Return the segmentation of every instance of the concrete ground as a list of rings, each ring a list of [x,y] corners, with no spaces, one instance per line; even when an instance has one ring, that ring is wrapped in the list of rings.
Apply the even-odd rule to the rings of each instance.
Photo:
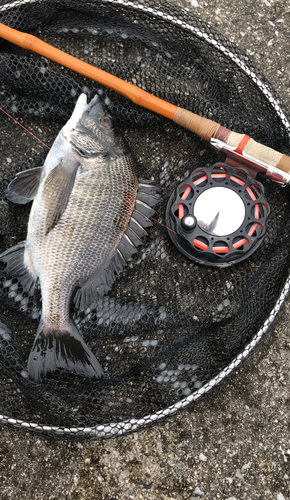
[[[278,500],[290,500],[290,422],[288,416],[290,409],[290,340],[288,329],[290,318],[290,298],[268,336],[265,345],[259,347],[251,358],[229,379],[199,403],[158,425],[124,437],[98,442],[71,442],[52,440],[6,427],[0,427],[0,499],[67,500],[165,499]],[[193,11],[233,41],[257,63],[275,86],[290,112],[289,80],[290,76],[289,52],[290,30],[290,7],[289,0],[178,0],[179,4]]]

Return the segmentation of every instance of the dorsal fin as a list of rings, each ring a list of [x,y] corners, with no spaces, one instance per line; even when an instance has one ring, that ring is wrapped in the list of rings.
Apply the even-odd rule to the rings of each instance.
[[[74,304],[82,310],[86,309],[93,301],[100,297],[101,297],[110,290],[112,285],[122,271],[124,266],[126,265],[126,261],[117,249],[107,258],[107,259],[101,268],[98,269],[77,291],[74,298]]]

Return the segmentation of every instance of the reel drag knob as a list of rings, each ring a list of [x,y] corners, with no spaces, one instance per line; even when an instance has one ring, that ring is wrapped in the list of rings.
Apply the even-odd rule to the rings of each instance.
[[[196,217],[192,215],[185,215],[181,220],[181,224],[182,228],[186,231],[191,231],[196,227],[197,221]]]

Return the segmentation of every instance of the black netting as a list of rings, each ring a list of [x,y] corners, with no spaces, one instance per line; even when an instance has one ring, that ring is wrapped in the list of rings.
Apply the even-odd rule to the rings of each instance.
[[[257,332],[265,326],[288,277],[290,224],[288,188],[283,189],[260,177],[271,209],[267,235],[256,253],[240,264],[224,269],[204,267],[187,260],[173,246],[164,227],[155,222],[138,253],[107,295],[82,312],[74,310],[73,315],[86,341],[97,356],[106,372],[104,379],[93,382],[71,374],[55,373],[39,386],[27,380],[26,364],[40,317],[41,297],[28,298],[15,278],[2,274],[0,282],[0,411],[4,420],[44,430],[59,429],[80,435],[84,428],[89,435],[111,435],[115,429],[128,429],[156,419],[200,396],[202,388],[220,381],[254,347]],[[281,152],[290,154],[289,133],[287,121],[278,101],[262,74],[234,46],[196,17],[161,0],[156,11],[154,1],[127,2],[48,0],[36,2],[0,2],[0,22],[30,33],[75,56],[124,79],[172,103],[214,120],[235,131],[247,133],[256,140]],[[164,225],[166,203],[174,187],[196,167],[210,165],[221,159],[200,139],[166,119],[132,104],[123,97],[38,55],[27,52],[1,39],[0,46],[0,106],[49,146],[70,115],[79,94],[84,91],[90,99],[98,92],[122,129],[137,159],[140,177],[154,180],[160,187],[163,201],[156,209],[156,219]],[[30,206],[15,205],[5,200],[4,189],[20,170],[42,165],[48,150],[0,111],[0,193],[0,252],[25,239]]]

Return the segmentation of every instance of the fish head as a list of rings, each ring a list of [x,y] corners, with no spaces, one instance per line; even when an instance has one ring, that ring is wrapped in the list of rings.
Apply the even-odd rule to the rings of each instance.
[[[63,135],[77,153],[83,158],[95,158],[99,156],[110,156],[121,153],[115,134],[114,122],[109,113],[107,113],[105,107],[101,101],[99,96],[95,96],[88,104],[86,94],[81,94],[76,104],[75,108],[71,117],[63,129]]]

